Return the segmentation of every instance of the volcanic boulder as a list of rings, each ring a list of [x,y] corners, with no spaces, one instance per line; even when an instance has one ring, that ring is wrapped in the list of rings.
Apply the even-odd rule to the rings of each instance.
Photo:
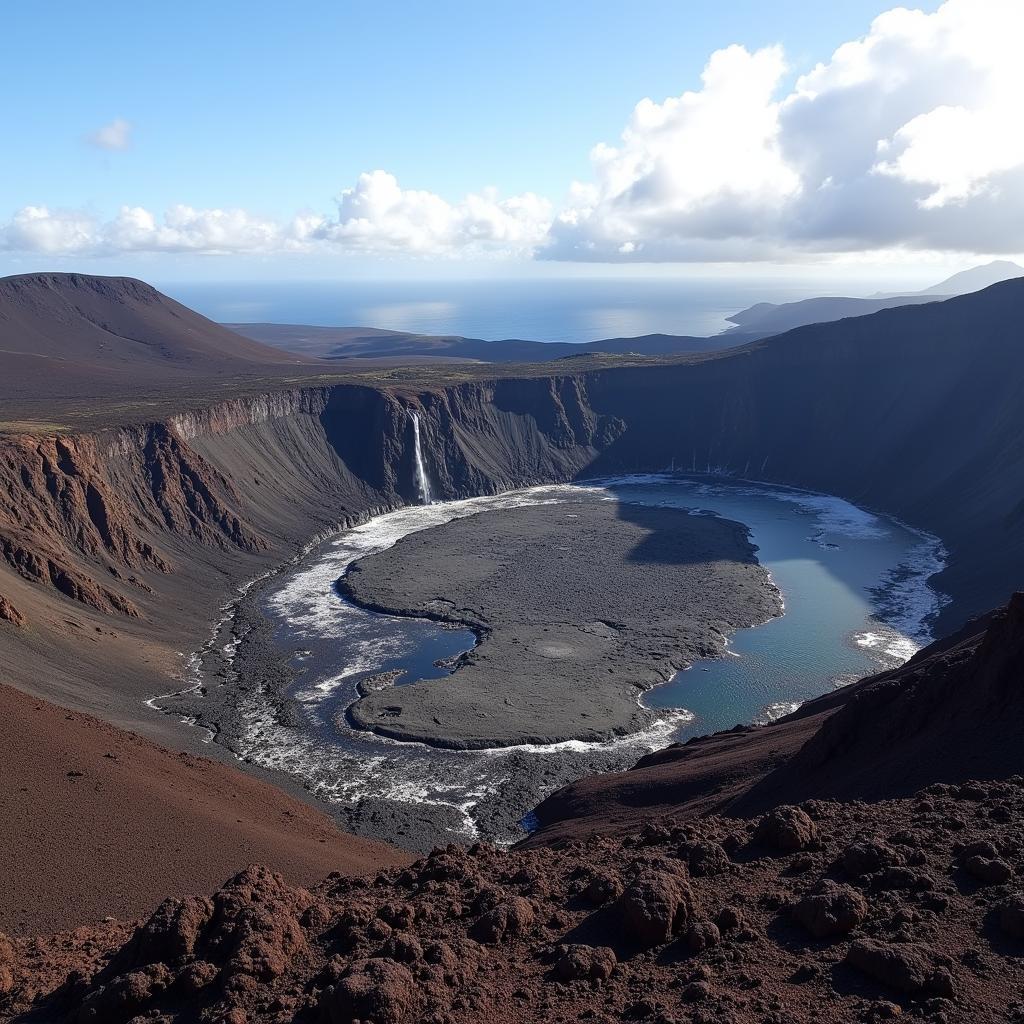
[[[690,921],[694,910],[693,894],[685,879],[665,871],[650,870],[641,873],[624,891],[615,905],[624,936],[630,942],[643,948],[648,948],[666,943]]]
[[[871,939],[860,939],[853,943],[846,956],[846,963],[871,978],[888,987],[911,996],[929,995],[950,998],[955,994],[955,982],[948,969],[935,963],[932,951],[928,946],[918,943],[891,944]]]
[[[489,944],[500,942],[504,939],[524,935],[532,926],[536,916],[533,904],[527,898],[515,896],[496,905],[479,918],[472,929],[472,934],[478,941]]]
[[[328,1024],[353,1024],[360,1021],[371,1021],[375,1024],[399,1024],[412,1019],[419,1002],[416,983],[410,971],[405,966],[383,958],[371,958],[354,962],[338,983],[324,990],[320,1002],[323,1019]]]
[[[616,967],[617,959],[613,950],[604,946],[595,947],[581,944],[560,946],[558,959],[554,963],[554,973],[561,981],[588,980],[599,983],[610,978]]]
[[[1016,893],[1007,900],[999,909],[998,916],[999,924],[1004,933],[1016,939],[1024,939],[1024,894]]]
[[[983,885],[994,885],[1001,884],[1009,880],[1013,873],[1010,864],[998,857],[986,857],[980,854],[974,854],[965,860],[963,866],[966,872]]]
[[[830,880],[823,880],[816,889],[799,900],[792,909],[792,916],[816,938],[822,939],[846,934],[864,921],[868,913],[868,905],[863,896],[850,886],[842,885]]]
[[[784,805],[771,811],[762,818],[758,825],[754,835],[754,841],[772,850],[784,853],[796,852],[812,846],[817,839],[817,828],[807,813],[798,807]]]
[[[885,841],[876,836],[867,836],[858,839],[843,850],[839,862],[846,873],[855,878],[873,874],[891,867],[902,866],[904,862],[902,855]]]

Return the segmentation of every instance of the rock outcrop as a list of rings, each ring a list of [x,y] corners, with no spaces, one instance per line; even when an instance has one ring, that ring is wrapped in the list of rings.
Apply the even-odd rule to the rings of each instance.
[[[0,594],[0,620],[19,627],[26,625],[26,617],[5,597]]]
[[[249,551],[265,550],[267,543],[243,523],[234,508],[241,500],[229,480],[165,427],[158,425],[103,435],[80,435],[34,438],[26,436],[0,437],[0,551],[7,566],[25,580],[52,589],[95,610],[139,616],[134,597],[148,586],[139,580],[138,573],[170,574],[174,569],[170,559],[160,550],[154,537],[166,531],[205,545],[232,546]]]

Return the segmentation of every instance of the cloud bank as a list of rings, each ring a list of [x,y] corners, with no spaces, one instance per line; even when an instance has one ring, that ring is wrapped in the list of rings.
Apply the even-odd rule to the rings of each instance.
[[[312,238],[328,242],[356,252],[431,255],[497,248],[509,252],[530,251],[545,239],[553,210],[548,201],[530,193],[501,200],[493,188],[469,196],[454,206],[432,192],[401,189],[395,177],[384,171],[378,170],[360,176],[354,187],[346,189],[338,196],[336,218],[323,220],[310,233]]]
[[[736,44],[714,52],[704,68],[699,89],[657,102],[647,98],[637,104],[616,145],[599,144],[591,151],[591,179],[572,184],[560,205],[531,193],[504,198],[487,188],[453,203],[430,191],[405,189],[383,169],[363,174],[339,194],[333,212],[304,212],[283,223],[240,210],[175,206],[159,217],[143,207],[127,206],[105,223],[79,211],[27,205],[0,227],[0,249],[57,254],[324,251],[382,256],[469,257],[497,256],[608,262],[751,260],[896,249],[1018,254],[1024,247],[1024,133],[1019,130],[1019,98],[1024,95],[1024,3],[1019,0],[948,0],[933,15],[897,7],[877,17],[864,37],[841,45],[829,60],[794,79],[780,46],[750,51]],[[116,120],[92,136],[93,143],[113,150],[129,145],[131,125]]]
[[[355,185],[340,192],[335,215],[299,214],[285,224],[238,209],[199,209],[177,204],[159,217],[142,206],[123,206],[115,217],[106,222],[80,211],[37,206],[23,207],[0,231],[0,249],[59,255],[108,255],[133,252],[222,254],[328,250],[374,255],[399,254],[417,256],[488,255],[529,256],[546,238],[552,215],[550,202],[530,194],[501,199],[494,190],[486,190],[453,204],[428,191],[402,190],[394,176],[380,170],[361,175]]]

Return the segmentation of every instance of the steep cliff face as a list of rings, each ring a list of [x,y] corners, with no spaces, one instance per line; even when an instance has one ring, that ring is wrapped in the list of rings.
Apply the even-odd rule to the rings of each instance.
[[[235,509],[242,500],[228,478],[205,461],[182,437],[163,424],[103,434],[31,438],[26,436],[0,439],[0,551],[7,566],[25,581],[54,589],[69,598],[97,610],[135,616],[140,614],[131,593],[152,589],[139,574],[173,572],[173,561],[160,549],[159,536],[166,532],[204,545],[255,551],[267,548],[267,543],[243,523]]]
[[[600,451],[607,448],[623,431],[625,423],[613,414],[596,414],[590,405],[586,378],[568,375],[545,378],[504,379],[491,382],[474,382],[421,397],[424,418],[424,436],[428,470],[446,496],[462,496],[495,491],[531,483],[569,480],[585,471]]]
[[[137,532],[141,524],[121,498],[114,494],[100,462],[95,438],[15,438],[0,445],[0,465],[4,480],[0,511],[0,550],[7,565],[27,581],[51,587],[70,598],[99,610],[138,615],[136,605],[120,590],[105,581],[122,577],[121,569],[131,571],[146,563],[163,571],[169,568],[163,558]],[[104,582],[97,582],[84,563],[106,568]]]
[[[419,417],[424,461],[435,498],[458,498],[543,481],[567,480],[582,473],[625,429],[619,417],[593,412],[583,377],[565,377],[471,382],[423,391],[352,385],[285,389],[251,397],[230,399],[144,426],[73,435],[0,437],[0,643],[11,650],[12,681],[55,699],[78,704],[82,679],[91,681],[86,707],[108,713],[112,705],[132,723],[142,714],[138,697],[154,693],[161,668],[173,667],[173,651],[194,649],[228,589],[288,557],[317,536],[417,499],[411,413]],[[81,661],[83,635],[93,644]]]
[[[277,394],[250,402],[231,402],[172,421],[172,429],[226,475],[232,475],[251,521],[268,534],[301,537],[382,509],[416,501],[412,412],[419,416],[424,463],[436,498],[450,499],[488,493],[532,483],[573,479],[625,429],[620,418],[592,411],[583,377],[567,376],[472,382],[422,391],[343,385]]]
[[[592,462],[596,454],[622,431],[621,421],[591,411],[582,379],[570,377],[474,382],[422,391],[346,385],[281,392],[251,400],[235,400],[172,419],[168,429],[234,484],[248,523],[263,534],[291,543],[382,509],[416,501],[412,412],[419,416],[424,462],[436,498],[448,499],[486,493],[535,482],[571,479]]]

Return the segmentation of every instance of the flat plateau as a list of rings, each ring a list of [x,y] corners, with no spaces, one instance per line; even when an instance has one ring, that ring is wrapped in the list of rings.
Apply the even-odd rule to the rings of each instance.
[[[722,654],[728,632],[765,621],[781,612],[780,597],[758,561],[744,525],[714,516],[593,499],[477,515],[407,536],[391,548],[355,562],[338,585],[344,596],[365,608],[396,615],[425,617],[471,627],[481,641],[461,658],[451,676],[368,693],[348,709],[353,725],[394,738],[459,749],[579,740],[598,741],[642,727],[649,717],[636,698],[695,660]]]

